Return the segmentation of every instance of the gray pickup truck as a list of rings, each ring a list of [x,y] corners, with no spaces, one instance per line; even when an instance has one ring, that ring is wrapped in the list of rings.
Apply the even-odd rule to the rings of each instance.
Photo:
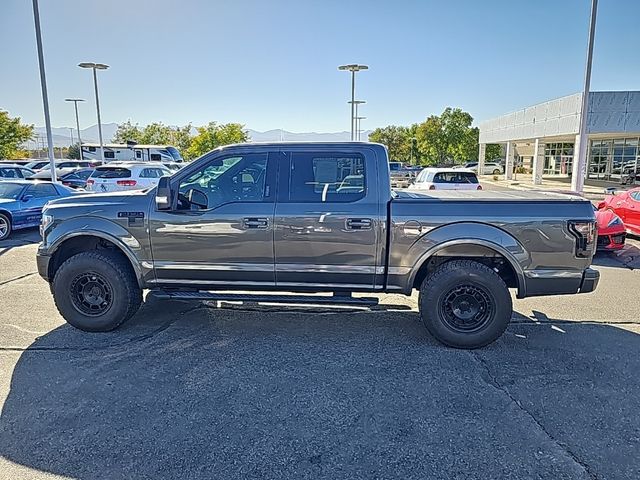
[[[468,349],[487,345],[504,333],[512,314],[511,288],[519,298],[541,295],[574,294],[594,291],[599,278],[598,272],[589,268],[595,247],[595,220],[591,204],[582,198],[553,194],[479,191],[418,193],[391,191],[387,151],[381,144],[355,143],[286,143],[234,145],[216,149],[160,182],[156,189],[76,196],[49,203],[43,212],[42,237],[37,256],[39,274],[49,282],[58,310],[71,325],[86,331],[112,331],[133,315],[141,305],[143,289],[163,298],[237,300],[287,303],[317,303],[371,305],[377,298],[352,296],[353,292],[395,293],[409,295],[418,288],[420,315],[428,331],[446,345]],[[309,295],[331,291],[333,295]]]

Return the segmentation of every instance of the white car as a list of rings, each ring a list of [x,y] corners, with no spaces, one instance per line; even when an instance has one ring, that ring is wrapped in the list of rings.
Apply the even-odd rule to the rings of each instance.
[[[504,167],[500,163],[494,162],[485,162],[483,170],[482,175],[499,175],[504,173]],[[476,173],[478,172],[478,162],[471,162],[464,165],[464,167],[456,167],[465,169],[470,170]]]
[[[479,183],[476,173],[468,169],[452,168],[424,168],[418,175],[414,183],[409,188],[409,190],[482,190],[482,186]]]
[[[87,181],[86,190],[99,193],[129,190],[145,189],[156,186],[161,177],[173,174],[169,169],[160,163],[140,162],[110,162],[108,165],[97,167],[94,172]]]

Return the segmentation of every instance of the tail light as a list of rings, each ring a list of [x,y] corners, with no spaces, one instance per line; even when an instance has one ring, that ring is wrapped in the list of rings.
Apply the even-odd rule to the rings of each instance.
[[[137,184],[136,180],[119,180],[115,183],[120,186],[134,186]]]
[[[482,190],[482,186],[480,185],[478,185],[477,188],[477,190]]]
[[[434,185],[430,185],[429,188],[429,190],[435,190],[436,188],[436,186]]]
[[[576,256],[582,258],[589,257],[594,254],[594,250],[596,235],[596,222],[592,221],[570,221],[568,224],[569,231],[576,238]]]

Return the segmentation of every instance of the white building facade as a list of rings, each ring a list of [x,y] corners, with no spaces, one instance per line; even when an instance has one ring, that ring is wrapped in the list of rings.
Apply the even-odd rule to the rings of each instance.
[[[578,93],[531,106],[479,124],[479,162],[484,164],[486,144],[502,144],[506,145],[505,174],[507,179],[512,178],[513,166],[516,162],[532,171],[534,183],[541,184],[543,175],[571,176],[573,172],[573,159],[579,139],[578,133],[581,116],[582,93]],[[640,91],[618,91],[614,92],[590,92],[587,116],[587,131],[588,137],[586,178],[619,183],[627,179],[640,181]]]

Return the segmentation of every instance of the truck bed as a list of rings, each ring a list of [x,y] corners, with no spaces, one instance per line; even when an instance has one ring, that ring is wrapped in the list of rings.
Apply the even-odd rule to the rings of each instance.
[[[394,201],[405,202],[415,200],[426,201],[424,200],[441,201],[465,201],[474,200],[474,201],[501,202],[583,202],[589,201],[578,195],[566,193],[550,191],[500,191],[478,190],[444,190],[426,191],[422,192],[413,190],[394,190]]]

